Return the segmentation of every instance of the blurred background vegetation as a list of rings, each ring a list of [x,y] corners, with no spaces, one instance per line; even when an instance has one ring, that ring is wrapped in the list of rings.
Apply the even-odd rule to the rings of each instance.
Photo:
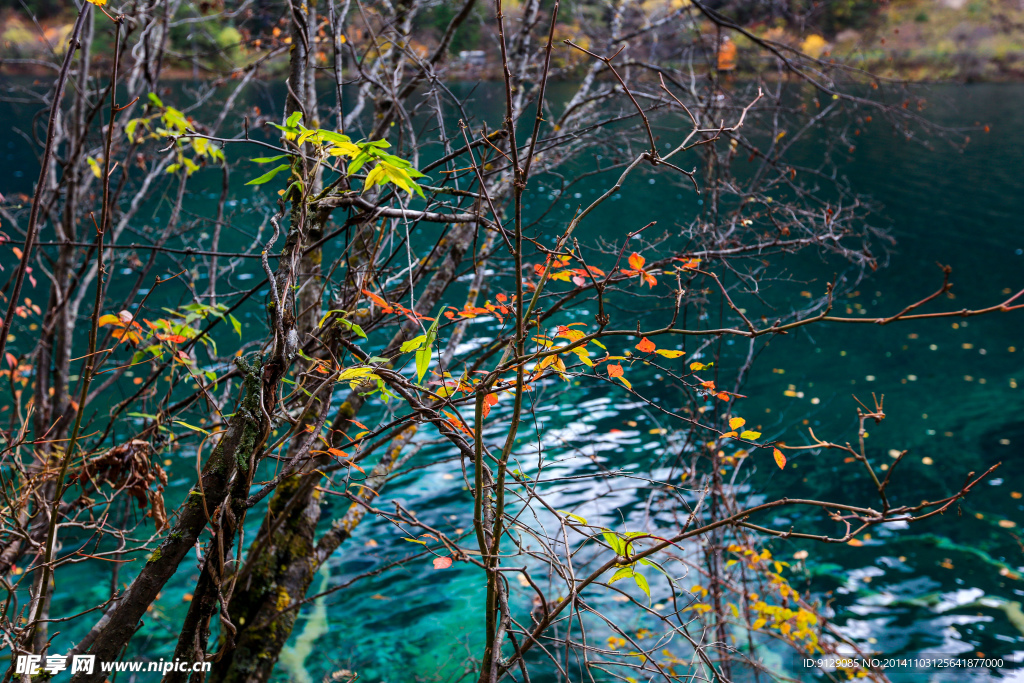
[[[918,81],[1018,80],[1024,77],[1024,0],[708,0],[705,4],[756,34],[827,60],[835,59],[886,76]],[[180,77],[229,77],[231,69],[259,59],[269,50],[288,42],[283,4],[262,0],[243,4],[233,0],[181,1],[176,12],[178,23],[171,33],[171,52],[200,55],[199,68],[182,63]],[[0,0],[0,58],[6,70],[45,71],[45,63],[61,53],[75,9],[59,0]],[[497,77],[493,8],[481,2],[460,29],[450,45],[451,76]],[[651,58],[681,62],[691,60],[695,49],[712,57],[718,38],[708,24],[707,34],[695,45],[692,33],[683,29],[699,21],[699,14],[688,7],[690,0],[649,0],[642,6],[651,16],[678,9],[679,24],[678,41],[633,47],[652,52]],[[455,0],[422,0],[410,48],[425,55],[435,47],[457,7]],[[573,37],[583,25],[607,12],[608,4],[592,0],[562,0],[560,10],[559,38]],[[736,56],[727,62],[740,73],[751,69],[758,54],[742,35],[733,35]],[[355,23],[348,38],[362,55],[372,47]],[[320,57],[326,65],[331,49],[324,31]],[[520,3],[509,0],[506,12],[515,20]],[[267,62],[266,69],[282,68],[284,56]],[[572,77],[574,64],[565,61],[561,75]],[[100,59],[110,50],[100,42]],[[716,60],[702,60],[713,68]]]

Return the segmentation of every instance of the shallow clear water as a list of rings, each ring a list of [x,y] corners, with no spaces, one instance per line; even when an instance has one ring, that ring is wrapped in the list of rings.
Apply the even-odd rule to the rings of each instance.
[[[955,491],[966,474],[1002,461],[996,476],[955,509],[914,527],[876,530],[864,546],[811,546],[789,541],[772,543],[774,555],[784,558],[805,547],[812,552],[791,583],[832,601],[836,622],[857,638],[874,639],[887,655],[979,652],[1024,663],[1024,622],[1013,613],[1024,592],[1022,547],[1016,535],[1024,519],[1024,501],[1013,493],[1024,490],[1024,388],[1024,312],[955,321],[948,320],[877,326],[818,325],[776,340],[763,352],[744,390],[743,414],[769,438],[799,445],[809,429],[835,442],[855,437],[853,394],[868,403],[871,392],[884,393],[888,420],[869,431],[874,459],[887,461],[889,448],[911,450],[890,495],[906,503]],[[1024,145],[1018,114],[1024,106],[1024,85],[976,85],[931,89],[932,117],[950,126],[989,124],[990,133],[975,132],[962,154],[936,141],[934,151],[895,138],[883,124],[865,127],[844,170],[853,186],[884,206],[874,222],[890,226],[898,241],[889,262],[838,307],[862,314],[888,315],[935,290],[942,281],[936,262],[952,265],[955,295],[935,307],[959,308],[991,305],[1024,286],[1024,192],[1019,151]],[[325,599],[327,631],[321,631],[323,614],[310,607],[295,629],[292,676],[314,680],[341,668],[357,671],[365,681],[452,680],[468,652],[478,653],[482,627],[480,575],[464,565],[436,573],[423,561],[364,580]],[[537,414],[542,440],[558,461],[547,476],[593,471],[594,459],[610,466],[646,463],[664,446],[655,415],[630,402],[624,392],[588,385],[584,399],[569,391]],[[418,459],[438,463],[393,481],[387,493],[440,528],[469,528],[473,508],[457,467],[445,451],[430,446]],[[623,189],[624,197],[586,223],[587,237],[614,238],[653,219],[665,227],[687,222],[696,210],[693,195],[659,177],[643,176]],[[839,455],[793,455],[785,472],[760,463],[751,481],[755,493],[873,502],[862,478],[848,478]],[[332,586],[410,552],[393,528],[365,523],[331,563],[322,585]],[[148,657],[170,656],[184,609],[183,595],[196,571],[194,560],[181,568],[131,647]],[[608,526],[642,513],[644,489],[607,491],[591,482],[564,489],[555,503]],[[108,568],[86,563],[58,572],[53,614],[69,614],[108,596]],[[247,245],[259,226],[258,194],[241,185],[254,168],[245,164],[234,172],[232,213],[240,231],[232,240]],[[0,153],[12,171],[0,189],[8,197],[30,191],[33,174],[24,141],[9,130],[0,140]],[[787,292],[798,302],[802,290],[822,291],[836,269],[807,255],[793,259],[793,269],[814,276]],[[220,178],[206,171],[210,189],[190,196],[189,219],[213,217]],[[180,499],[191,480],[193,453],[175,454],[168,500]],[[485,84],[475,94],[483,118],[498,115],[497,90]],[[91,620],[68,624],[55,641],[57,652],[81,636]],[[257,262],[245,262],[231,278],[242,289],[261,276]],[[261,330],[262,313],[256,304],[243,311],[246,335]],[[4,114],[27,127],[30,108],[5,106]],[[613,182],[603,176],[577,190],[586,197]],[[537,435],[529,424],[522,433],[524,452]],[[152,209],[154,223],[167,215],[166,201]],[[31,342],[28,330],[19,330],[14,346]],[[302,659],[304,639],[315,636],[310,654]],[[229,348],[238,341],[222,334],[217,343]],[[529,597],[514,586],[514,597],[527,606]],[[775,664],[792,667],[787,654]],[[643,388],[657,396],[657,382]],[[26,294],[43,300],[41,288]],[[930,680],[954,680],[937,673]]]

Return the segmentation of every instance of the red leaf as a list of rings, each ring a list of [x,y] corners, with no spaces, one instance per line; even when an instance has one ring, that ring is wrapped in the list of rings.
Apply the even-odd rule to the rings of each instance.
[[[644,353],[650,353],[654,352],[656,348],[655,344],[645,337],[643,337],[641,341],[636,346],[637,349]]]
[[[452,563],[452,559],[449,557],[436,557],[433,561],[433,565],[436,570],[445,569],[451,567]]]

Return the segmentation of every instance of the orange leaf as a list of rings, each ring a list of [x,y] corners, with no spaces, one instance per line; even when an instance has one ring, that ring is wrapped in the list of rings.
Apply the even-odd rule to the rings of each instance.
[[[379,307],[386,313],[390,313],[394,310],[392,306],[387,303],[384,299],[379,296],[374,294],[366,289],[362,289],[362,292],[368,297]]]
[[[739,417],[735,417],[729,420],[729,425],[731,429],[737,429],[745,424],[745,419]]]
[[[614,378],[618,377],[622,377],[624,373],[621,365],[615,364],[611,364],[607,366],[608,376]]]
[[[459,430],[472,439],[474,436],[473,432],[468,428],[466,424],[457,417],[448,411],[443,411],[443,413],[448,419],[449,424],[454,428]]]
[[[773,448],[773,455],[776,463],[780,469],[784,469],[787,461],[785,455],[777,448]]]
[[[179,344],[188,341],[188,339],[182,335],[166,334],[162,334],[158,333],[157,338],[162,341],[167,341],[174,344]]]
[[[720,392],[715,396],[719,399],[723,401],[728,401],[730,397],[728,393],[724,392]]]
[[[451,567],[452,563],[452,559],[449,557],[436,557],[433,561],[433,565],[436,570],[445,569]]]
[[[635,270],[643,270],[645,262],[645,258],[638,253],[634,252],[628,259],[629,266]]]
[[[645,337],[643,337],[641,341],[636,346],[637,349],[644,353],[650,353],[654,352],[656,348],[655,344]]]

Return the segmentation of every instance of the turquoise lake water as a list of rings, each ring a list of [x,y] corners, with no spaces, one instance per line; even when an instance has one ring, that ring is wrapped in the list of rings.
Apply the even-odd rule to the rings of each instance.
[[[743,415],[769,438],[796,445],[806,441],[807,429],[838,443],[855,437],[853,394],[868,403],[872,392],[885,393],[886,421],[870,430],[869,446],[876,461],[888,461],[890,448],[910,450],[890,495],[906,503],[954,492],[966,475],[1002,461],[1000,469],[959,507],[914,527],[876,529],[863,546],[813,546],[792,541],[773,542],[773,553],[784,560],[805,548],[811,555],[790,577],[793,585],[831,602],[836,625],[889,655],[980,654],[1006,659],[1005,671],[938,673],[917,680],[985,679],[1019,674],[1024,668],[1023,545],[1018,538],[1024,519],[1024,367],[1024,310],[1013,314],[879,326],[818,325],[781,338],[764,349],[744,389]],[[990,126],[988,134],[976,129],[962,152],[936,139],[931,148],[897,138],[882,122],[864,128],[843,171],[854,188],[879,203],[873,223],[889,229],[896,240],[887,265],[858,285],[858,296],[842,298],[836,310],[861,315],[891,315],[942,284],[937,262],[952,266],[955,299],[943,298],[931,310],[988,307],[1024,286],[1024,128],[1020,124],[1024,85],[938,86],[927,91],[932,119],[952,127]],[[421,562],[362,581],[329,597],[300,620],[288,666],[280,666],[280,677],[317,681],[338,668],[356,671],[367,681],[454,680],[467,651],[478,652],[481,632],[481,577],[470,567],[431,572]],[[633,405],[623,393],[601,384],[580,396],[569,395],[538,413],[542,441],[556,456],[563,449],[557,472],[587,472],[594,462],[648,468],[665,443],[658,417]],[[687,222],[697,211],[693,194],[657,175],[636,178],[585,225],[585,237],[613,239],[653,219],[666,228]],[[452,530],[469,527],[473,506],[447,450],[431,446],[416,457],[423,467],[392,482],[387,493],[435,525]],[[786,471],[761,463],[751,478],[751,495],[780,495],[874,502],[863,478],[847,476],[839,455],[792,455]],[[400,535],[384,525],[364,524],[313,586],[330,587],[409,552]],[[190,577],[197,573],[193,557],[167,588],[130,650],[153,658],[171,655]],[[608,525],[643,514],[644,490],[605,492],[592,483],[562,490],[557,503]],[[108,596],[108,568],[86,564],[58,572],[53,615],[71,614]],[[230,213],[237,230],[227,240],[237,247],[252,244],[268,201],[240,184],[254,173],[252,163],[235,168]],[[0,138],[7,171],[0,190],[7,198],[30,190],[35,175],[25,141],[9,128]],[[802,282],[779,286],[800,307],[800,290],[821,292],[837,267],[807,254],[788,258]],[[220,176],[206,171],[186,206],[194,240],[214,214]],[[168,499],[180,500],[192,480],[195,454],[174,454]],[[241,290],[262,277],[257,260],[241,262],[229,281]],[[493,120],[498,110],[497,90],[486,84],[474,94],[481,116]],[[80,637],[92,621],[68,623],[54,643],[56,652]],[[262,312],[256,304],[242,310],[245,334],[262,335]],[[2,105],[1,113],[17,124],[29,125],[30,106]],[[166,195],[138,222],[140,230],[167,217]],[[604,175],[579,188],[580,201],[614,182]],[[28,329],[15,329],[14,349],[32,342]],[[188,301],[184,290],[166,295],[165,306]],[[6,251],[0,257],[7,276],[15,259]],[[531,424],[521,433],[525,443],[538,438]],[[131,276],[132,265],[123,263],[114,277]],[[775,666],[793,667],[788,655],[780,654]],[[217,342],[227,348],[238,339],[222,334]],[[43,286],[25,293],[43,302]],[[547,195],[538,188],[532,201],[539,206]],[[129,395],[129,379],[116,396]],[[524,590],[513,597],[528,606]],[[657,396],[654,380],[644,390]]]

